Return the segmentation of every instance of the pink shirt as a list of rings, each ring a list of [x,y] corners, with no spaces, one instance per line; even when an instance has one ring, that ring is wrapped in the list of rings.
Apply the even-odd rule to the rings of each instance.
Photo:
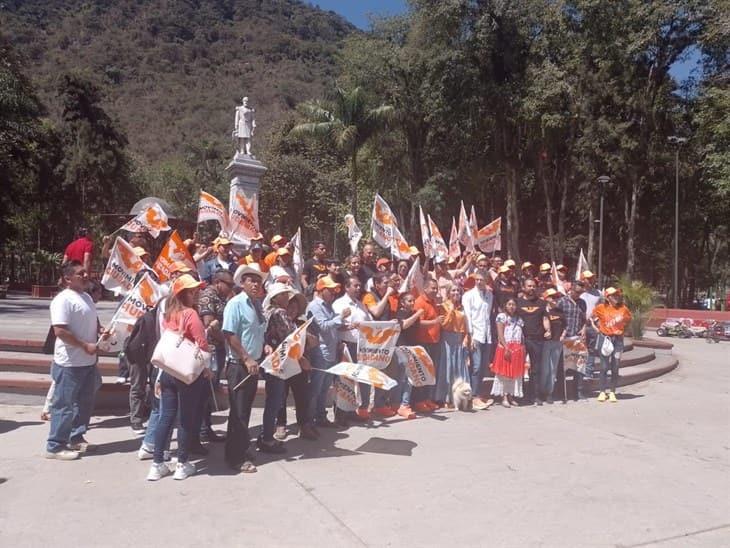
[[[209,348],[204,326],[199,316],[195,310],[191,308],[185,308],[183,311],[178,313],[169,320],[163,321],[163,328],[179,332],[182,331],[184,337],[189,340],[198,344],[201,349],[209,352]]]

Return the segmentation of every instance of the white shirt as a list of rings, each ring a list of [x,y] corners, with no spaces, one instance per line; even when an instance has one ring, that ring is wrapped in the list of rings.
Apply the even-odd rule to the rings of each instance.
[[[582,293],[580,297],[586,304],[586,317],[590,318],[595,307],[599,302],[601,298],[600,294],[595,290],[589,290]],[[591,293],[588,291],[593,291],[596,293]]]
[[[493,294],[489,291],[481,292],[476,286],[465,293],[462,298],[462,302],[468,331],[474,341],[481,343],[492,343],[490,318],[493,300]]]
[[[350,316],[345,320],[345,324],[349,327],[354,323],[373,320],[368,310],[362,302],[351,299],[346,293],[333,302],[332,308],[336,314],[341,314],[344,309],[349,308],[351,312]],[[340,340],[348,342],[357,343],[358,339],[358,329],[354,328],[349,328],[351,329],[339,331]]]
[[[69,289],[63,289],[52,301],[50,306],[51,326],[65,326],[79,341],[87,343],[96,343],[98,331],[98,317],[95,305],[91,297],[85,292],[80,293]],[[81,347],[69,345],[57,337],[54,348],[54,362],[63,367],[77,367],[94,365],[97,359],[96,355],[87,354]]]

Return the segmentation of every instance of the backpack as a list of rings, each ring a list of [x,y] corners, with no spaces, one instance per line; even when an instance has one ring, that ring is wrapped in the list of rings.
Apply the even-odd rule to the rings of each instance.
[[[159,305],[147,311],[137,322],[136,322],[130,335],[126,341],[124,347],[124,354],[129,362],[138,365],[149,364],[151,360],[155,347],[160,338],[160,332],[158,315]]]

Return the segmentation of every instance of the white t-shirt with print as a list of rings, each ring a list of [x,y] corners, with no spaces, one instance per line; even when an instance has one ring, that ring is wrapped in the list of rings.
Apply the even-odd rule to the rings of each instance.
[[[95,305],[91,297],[86,293],[81,293],[68,289],[63,289],[52,301],[50,306],[51,326],[65,326],[78,340],[88,343],[95,343],[97,339],[98,316]],[[54,362],[63,367],[77,367],[94,365],[97,359],[96,355],[87,354],[81,347],[68,345],[59,338],[56,338],[54,350]]]

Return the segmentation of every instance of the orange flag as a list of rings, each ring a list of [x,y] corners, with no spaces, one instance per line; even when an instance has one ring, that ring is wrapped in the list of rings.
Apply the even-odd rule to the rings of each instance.
[[[478,231],[477,245],[483,252],[488,253],[501,250],[501,217],[499,217]]]
[[[397,225],[395,218],[388,204],[380,195],[376,193],[373,206],[371,224],[373,240],[385,248],[390,248],[393,241],[393,230]]]
[[[452,216],[452,224],[449,243],[449,250],[448,252],[449,258],[458,259],[461,254],[461,249],[459,243],[459,238],[455,220]]]
[[[133,249],[126,241],[119,237],[117,237],[111,251],[110,256],[104,271],[101,282],[104,287],[109,290],[117,290],[118,293],[126,295],[134,286],[134,280],[138,272],[144,268],[144,262],[135,254]]]
[[[179,261],[184,263],[193,270],[197,269],[194,261],[177,230],[174,230],[163,247],[153,266],[153,268],[158,275],[161,282],[164,282],[170,279],[170,268],[174,262]]]

